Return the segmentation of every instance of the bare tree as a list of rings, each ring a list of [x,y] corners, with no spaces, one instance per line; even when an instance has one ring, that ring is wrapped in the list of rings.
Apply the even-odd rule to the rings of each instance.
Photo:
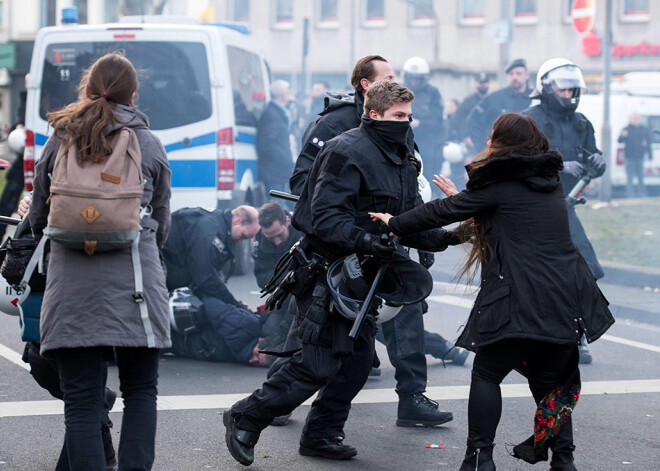
[[[161,15],[168,0],[121,0],[120,7],[120,11],[122,16],[135,15],[143,15],[147,14],[152,15]]]

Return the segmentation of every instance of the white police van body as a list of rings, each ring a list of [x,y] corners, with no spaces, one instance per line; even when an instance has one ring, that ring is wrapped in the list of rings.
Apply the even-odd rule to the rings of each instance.
[[[193,22],[182,24],[143,23],[131,20],[102,25],[72,25],[42,28],[36,37],[28,83],[25,166],[26,186],[29,191],[34,173],[34,167],[52,130],[46,120],[46,114],[76,100],[78,84],[83,70],[87,68],[99,57],[109,52],[123,51],[138,71],[140,84],[136,99],[138,108],[149,116],[151,130],[159,137],[167,153],[172,173],[172,211],[181,207],[230,208],[243,202],[258,180],[256,148],[256,123],[261,110],[269,98],[268,70],[261,50],[252,38],[225,26],[203,25]]]
[[[611,181],[613,186],[626,186],[625,149],[624,144],[618,142],[618,138],[621,132],[629,123],[629,118],[632,113],[636,113],[640,116],[642,123],[652,130],[660,131],[660,73],[654,72],[637,72],[624,74],[623,80],[612,83],[610,99],[611,157],[608,163]],[[594,126],[597,145],[602,150],[603,94],[593,95],[586,94],[582,96],[577,110],[585,115]],[[660,186],[660,134],[651,132],[653,160],[644,159],[645,177],[644,182],[646,186]]]

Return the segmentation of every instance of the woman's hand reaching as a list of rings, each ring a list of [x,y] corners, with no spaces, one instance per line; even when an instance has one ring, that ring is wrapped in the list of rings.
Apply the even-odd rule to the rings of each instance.
[[[458,193],[456,186],[450,179],[442,175],[434,174],[434,183],[447,197],[452,196]]]
[[[369,211],[369,215],[372,219],[375,222],[379,221],[389,226],[389,221],[392,216],[392,215],[388,213],[370,212]]]

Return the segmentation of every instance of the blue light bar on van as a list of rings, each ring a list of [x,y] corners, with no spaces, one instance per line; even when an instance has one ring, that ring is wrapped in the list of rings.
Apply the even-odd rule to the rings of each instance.
[[[79,20],[78,17],[78,12],[77,7],[71,7],[63,8],[62,11],[61,24],[77,24]]]
[[[247,35],[251,34],[251,30],[250,26],[244,23],[238,22],[205,22],[201,23],[204,25],[217,26],[231,29],[243,34]]]

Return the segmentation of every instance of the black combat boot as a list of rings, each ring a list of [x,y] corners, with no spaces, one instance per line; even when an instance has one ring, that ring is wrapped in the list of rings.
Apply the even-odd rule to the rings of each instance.
[[[307,456],[318,456],[330,459],[341,460],[350,459],[357,455],[357,448],[343,444],[343,437],[337,437],[312,438],[303,434],[300,441],[299,454]]]
[[[469,351],[464,349],[460,348],[454,346],[454,347],[447,352],[444,356],[443,360],[449,361],[456,366],[462,366],[464,365],[469,354]]]
[[[223,417],[223,422],[226,428],[226,433],[225,435],[227,448],[234,459],[244,466],[248,466],[252,464],[254,460],[254,448],[259,438],[259,433],[242,430],[236,427],[236,421],[232,414],[231,408],[225,410]]]
[[[476,448],[469,446],[467,448],[465,457],[459,471],[496,471],[496,468],[492,458],[494,444],[486,447]]]
[[[562,450],[553,450],[552,456],[550,464],[551,466],[550,471],[577,471],[574,462],[573,452],[576,447],[571,445],[568,449]]]
[[[450,412],[438,410],[438,403],[429,399],[422,393],[415,393],[407,396],[400,397],[398,405],[398,411],[396,425],[406,427],[420,426],[427,427],[433,427],[438,426],[453,420],[453,414]]]

